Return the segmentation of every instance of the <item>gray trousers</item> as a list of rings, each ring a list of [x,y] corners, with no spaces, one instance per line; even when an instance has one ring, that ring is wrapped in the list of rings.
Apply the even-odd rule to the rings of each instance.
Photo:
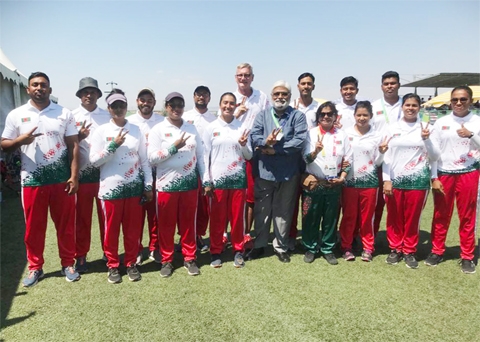
[[[271,223],[273,218],[273,225],[275,238],[273,241],[273,248],[278,252],[287,252],[288,248],[290,228],[299,186],[300,175],[298,174],[289,180],[284,182],[277,182],[265,180],[258,177],[255,180],[254,192],[255,198],[254,214],[255,248],[267,247]]]

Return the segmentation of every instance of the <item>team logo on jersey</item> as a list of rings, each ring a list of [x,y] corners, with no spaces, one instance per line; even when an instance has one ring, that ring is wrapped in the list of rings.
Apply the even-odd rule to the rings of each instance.
[[[109,142],[114,141],[114,137],[106,137],[106,141]]]
[[[166,132],[165,137],[172,137],[172,133],[167,133]]]
[[[440,129],[445,130],[449,130],[450,128],[450,126],[442,126],[442,128]]]
[[[189,124],[193,124],[195,122],[192,120],[187,120],[187,121]]]
[[[349,141],[353,141],[353,137],[349,137]]]
[[[338,145],[342,145],[342,141],[341,140],[337,140],[335,143]]]
[[[396,133],[392,135],[392,138],[400,137],[401,135],[401,133]]]
[[[76,126],[78,127],[82,126],[82,122],[76,122]]]
[[[376,114],[378,115],[382,115],[385,113],[382,111],[377,111]]]
[[[220,132],[214,132],[213,134],[213,138],[214,137],[220,136]]]
[[[32,121],[31,120],[31,118],[29,117],[24,117],[26,118],[21,118],[21,122],[24,123]]]

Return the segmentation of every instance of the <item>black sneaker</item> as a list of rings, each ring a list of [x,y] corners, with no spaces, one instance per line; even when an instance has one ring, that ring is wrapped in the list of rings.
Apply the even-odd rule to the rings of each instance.
[[[80,257],[76,259],[75,269],[79,274],[83,274],[87,272],[88,270],[88,265],[86,259],[86,257]]]
[[[160,276],[166,278],[171,276],[173,272],[173,266],[171,263],[167,262],[162,264],[160,272]]]
[[[140,273],[134,264],[133,266],[127,267],[127,271],[126,271],[130,281],[135,282],[133,281],[138,281],[142,278]]]
[[[248,260],[252,260],[257,259],[264,255],[265,251],[264,247],[259,247],[261,248],[255,248],[250,251],[250,253],[248,253],[247,258]]]
[[[195,276],[200,274],[200,271],[194,260],[190,260],[192,261],[186,261],[184,262],[184,266],[187,270],[188,271],[188,275]]]
[[[443,261],[443,257],[444,256],[433,253],[430,253],[426,260],[424,261],[425,265],[430,266],[436,266],[441,262]]]
[[[123,282],[120,274],[118,268],[109,268],[108,273],[108,282],[112,284],[115,284]]]
[[[476,271],[474,262],[471,260],[463,259],[459,262],[461,263],[461,269],[463,273],[468,274],[474,274]]]
[[[324,254],[324,256],[323,256],[327,262],[331,265],[337,265],[338,263],[338,262],[334,254],[332,253],[326,253],[328,254]]]
[[[305,263],[311,263],[313,262],[315,258],[315,254],[310,251],[307,251],[304,256],[304,259],[303,259]]]
[[[407,267],[411,269],[417,269],[419,265],[418,266],[418,262],[415,257],[414,254],[406,254],[404,257],[404,259],[406,266]]]
[[[402,259],[402,253],[392,250],[390,254],[387,256],[386,260],[385,260],[387,264],[393,265],[397,265]]]
[[[280,262],[285,263],[289,263],[291,260],[289,254],[286,252],[279,252],[275,250],[274,251],[275,255],[276,255]]]

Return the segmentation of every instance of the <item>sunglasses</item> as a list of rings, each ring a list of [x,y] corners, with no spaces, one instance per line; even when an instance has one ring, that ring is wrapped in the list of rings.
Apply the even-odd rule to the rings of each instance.
[[[168,106],[173,109],[177,108],[181,109],[185,107],[183,103],[168,103]]]
[[[114,110],[121,109],[125,109],[127,106],[128,105],[124,102],[119,101],[115,101],[114,103],[109,106]]]
[[[460,98],[451,98],[451,103],[458,103],[456,102],[466,103],[468,100],[468,98],[462,97]]]
[[[319,115],[321,117],[326,117],[324,116],[333,117],[334,115],[334,113],[332,112],[325,112],[327,113],[323,112],[320,112]]]

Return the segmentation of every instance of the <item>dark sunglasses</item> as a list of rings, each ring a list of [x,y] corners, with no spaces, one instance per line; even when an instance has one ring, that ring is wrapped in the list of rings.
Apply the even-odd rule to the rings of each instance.
[[[185,107],[183,103],[168,103],[167,105],[171,108],[173,108],[171,109],[180,108],[181,109]]]
[[[466,103],[468,100],[468,98],[462,97],[460,98],[451,98],[451,103],[458,103],[456,102]]]
[[[127,106],[128,105],[124,102],[120,101],[115,101],[115,102],[110,105],[110,106],[113,110],[122,109],[126,108]]]
[[[320,112],[319,115],[321,117],[326,117],[324,116],[333,117],[335,114],[333,112],[329,112],[325,113],[326,112]]]

